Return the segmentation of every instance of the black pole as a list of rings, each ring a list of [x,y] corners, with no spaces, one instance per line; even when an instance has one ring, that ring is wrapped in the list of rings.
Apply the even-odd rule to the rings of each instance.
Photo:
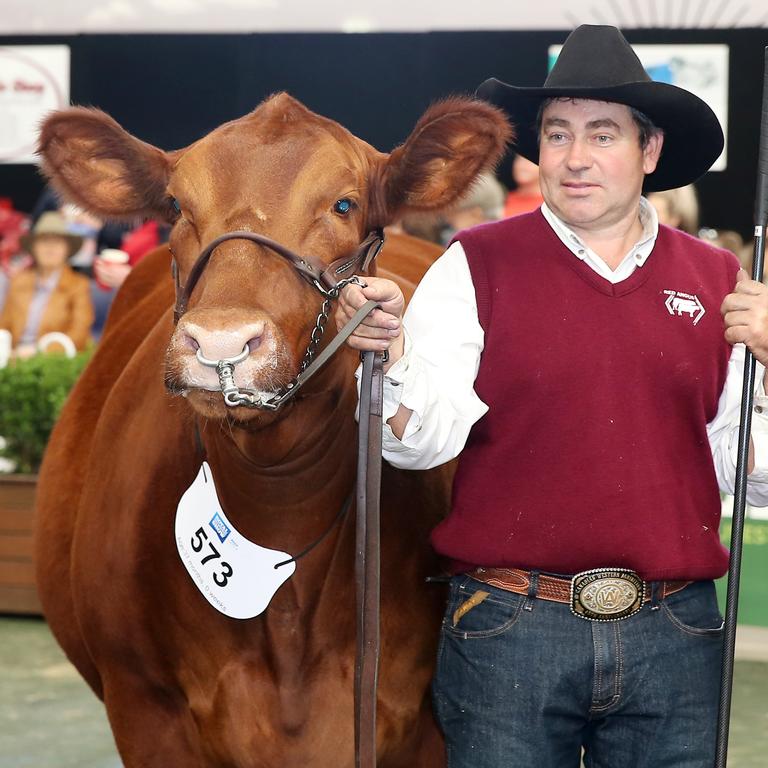
[[[751,419],[754,394],[755,359],[748,349],[745,356],[740,423],[737,452],[737,463],[734,498],[723,644],[723,658],[717,733],[715,768],[726,768],[732,692],[735,643],[746,502],[748,457],[750,441]],[[768,223],[768,47],[766,47],[756,195],[753,269],[752,278],[757,281],[762,281],[765,245],[765,230]]]

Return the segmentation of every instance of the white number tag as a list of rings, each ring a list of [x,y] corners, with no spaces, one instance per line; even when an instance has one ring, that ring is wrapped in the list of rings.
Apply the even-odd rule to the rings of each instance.
[[[210,604],[222,613],[233,618],[244,619],[255,617],[264,611],[279,588],[295,572],[295,561],[276,568],[277,564],[291,559],[289,554],[259,546],[242,536],[228,520],[218,500],[212,474],[208,463],[204,461],[197,476],[178,504],[175,525],[176,543],[180,558],[197,587]]]

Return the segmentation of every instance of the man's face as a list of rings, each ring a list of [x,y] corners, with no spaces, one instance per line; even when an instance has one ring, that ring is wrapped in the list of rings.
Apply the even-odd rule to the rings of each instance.
[[[662,136],[653,136],[644,150],[640,148],[638,128],[627,105],[590,100],[563,99],[554,101],[545,108],[542,117],[539,163],[542,195],[553,212],[575,231],[587,234],[609,234],[612,229],[636,218],[644,176],[655,170],[662,144]]]

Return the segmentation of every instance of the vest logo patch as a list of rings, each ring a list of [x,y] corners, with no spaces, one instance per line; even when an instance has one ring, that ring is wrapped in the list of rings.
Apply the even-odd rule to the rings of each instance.
[[[670,315],[678,316],[686,315],[693,320],[693,325],[696,325],[704,315],[706,310],[697,296],[680,291],[664,290],[663,293],[668,296],[665,301],[665,305]]]

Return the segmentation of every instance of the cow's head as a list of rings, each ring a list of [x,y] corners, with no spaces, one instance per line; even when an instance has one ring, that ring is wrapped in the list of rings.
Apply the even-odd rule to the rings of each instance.
[[[153,217],[173,223],[170,245],[184,283],[200,252],[216,237],[233,230],[246,230],[265,235],[301,255],[309,254],[328,264],[353,251],[372,229],[383,226],[411,211],[436,211],[455,203],[479,173],[495,163],[510,136],[510,128],[501,113],[481,101],[457,98],[436,104],[424,114],[405,143],[390,154],[380,153],[333,121],[320,117],[284,93],[268,98],[251,114],[222,126],[186,149],[168,153],[135,139],[101,111],[76,108],[53,114],[43,125],[39,147],[45,172],[63,196],[104,218]],[[235,356],[247,347],[247,358],[235,367],[234,378],[237,386],[269,393],[281,389],[297,374],[323,299],[290,263],[263,246],[242,240],[230,240],[217,247],[191,296],[188,309],[175,329],[168,348],[166,377],[170,391],[185,393],[194,408],[209,419],[233,414],[243,421],[259,418],[260,412],[241,407],[227,409],[220,393],[216,371],[199,363],[196,351],[213,360]]]

